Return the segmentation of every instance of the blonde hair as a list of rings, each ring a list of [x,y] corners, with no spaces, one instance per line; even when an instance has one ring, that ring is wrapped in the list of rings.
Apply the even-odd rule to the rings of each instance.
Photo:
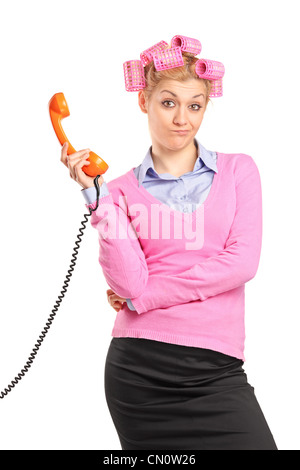
[[[210,100],[209,96],[211,89],[212,84],[209,80],[200,78],[195,71],[195,65],[198,59],[193,54],[183,51],[182,50],[182,54],[184,65],[179,67],[158,71],[154,68],[154,62],[152,61],[145,66],[144,69],[145,78],[146,82],[146,86],[143,90],[147,99],[151,99],[150,98],[154,90],[158,85],[161,80],[167,79],[171,79],[183,82],[190,79],[195,78],[202,81],[206,88],[206,107]]]

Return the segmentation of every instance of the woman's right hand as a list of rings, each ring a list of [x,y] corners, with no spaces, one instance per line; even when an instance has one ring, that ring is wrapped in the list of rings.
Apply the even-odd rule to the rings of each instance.
[[[73,179],[84,189],[94,186],[94,181],[95,177],[88,176],[82,169],[83,166],[91,164],[88,160],[90,149],[83,150],[67,155],[68,142],[65,142],[62,147],[61,154],[61,160],[64,165],[69,169],[70,177]],[[104,181],[102,174],[98,180],[99,188]]]

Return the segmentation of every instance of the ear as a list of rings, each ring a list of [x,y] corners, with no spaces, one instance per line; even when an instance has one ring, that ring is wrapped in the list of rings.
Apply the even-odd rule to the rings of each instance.
[[[140,90],[138,93],[138,101],[140,108],[143,113],[147,113],[148,111],[147,109],[148,103],[143,90]]]

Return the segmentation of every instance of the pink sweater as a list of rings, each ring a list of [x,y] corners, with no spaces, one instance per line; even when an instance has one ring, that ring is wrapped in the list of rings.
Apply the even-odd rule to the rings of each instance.
[[[245,329],[244,321],[245,311],[245,283],[255,276],[259,263],[262,239],[262,195],[259,171],[251,156],[244,154],[226,154],[217,152],[217,170],[207,199],[193,213],[182,213],[159,201],[142,186],[138,187],[138,182],[132,169],[123,175],[107,183],[110,194],[100,199],[98,208],[91,216],[91,224],[99,233],[99,262],[106,280],[111,289],[122,297],[131,299],[136,311],[131,311],[125,302],[116,317],[112,337],[125,337],[144,338],[169,343],[210,349],[245,360],[244,353]],[[94,208],[96,203],[85,206]]]

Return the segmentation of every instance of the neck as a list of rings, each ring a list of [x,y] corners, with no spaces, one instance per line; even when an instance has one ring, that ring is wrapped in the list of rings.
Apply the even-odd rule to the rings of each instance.
[[[154,166],[155,170],[158,174],[167,173],[171,174],[175,177],[178,177],[188,172],[192,172],[196,161],[198,157],[198,153],[196,144],[194,139],[188,146],[181,150],[173,150],[163,147],[156,143],[153,143],[151,147],[151,153]]]

